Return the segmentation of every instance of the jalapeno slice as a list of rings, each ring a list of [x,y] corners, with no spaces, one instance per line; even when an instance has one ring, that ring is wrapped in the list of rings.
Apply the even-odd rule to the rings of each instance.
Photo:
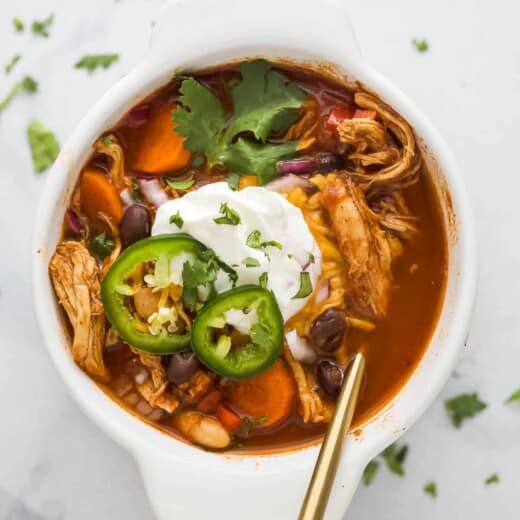
[[[175,257],[182,255],[181,259],[196,258],[208,250],[201,243],[186,235],[160,235],[138,241],[123,251],[109,270],[102,281],[101,292],[106,317],[115,329],[122,340],[134,347],[155,354],[169,354],[176,351],[186,350],[190,344],[190,330],[175,330],[174,318],[177,316],[174,305],[170,309],[171,316],[162,316],[157,312],[157,326],[153,334],[147,323],[139,323],[137,314],[131,312],[132,302],[131,298],[141,286],[140,279],[146,280],[146,276],[153,276],[152,280],[157,292],[170,286],[170,261]],[[153,274],[144,275],[139,269],[153,265]],[[167,314],[169,308],[165,308],[163,314]],[[137,283],[132,283],[137,277]]]
[[[191,341],[193,350],[199,359],[211,370],[229,379],[238,380],[252,377],[264,371],[272,365],[282,352],[284,334],[282,315],[272,292],[255,285],[245,285],[223,293],[204,306],[195,319],[192,329]]]

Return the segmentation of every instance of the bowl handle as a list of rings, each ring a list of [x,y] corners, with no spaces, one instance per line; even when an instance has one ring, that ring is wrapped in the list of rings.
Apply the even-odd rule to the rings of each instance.
[[[268,58],[286,56],[295,59],[321,59],[332,63],[338,55],[348,56],[349,60],[360,61],[359,48],[345,6],[346,0],[264,0],[260,1],[232,0],[165,0],[157,19],[151,40],[149,58],[160,56],[174,58],[176,63],[183,62],[189,63],[191,67],[198,66],[194,57],[204,55],[203,65],[208,65],[208,56],[215,52],[213,63],[242,56],[262,55]]]

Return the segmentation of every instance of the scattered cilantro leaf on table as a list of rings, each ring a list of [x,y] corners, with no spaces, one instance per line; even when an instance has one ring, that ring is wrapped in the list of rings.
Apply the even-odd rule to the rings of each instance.
[[[491,475],[485,480],[485,484],[487,485],[494,484],[498,484],[500,481],[498,474],[495,473]]]
[[[426,484],[423,489],[425,493],[430,495],[431,497],[436,498],[437,498],[438,494],[437,490],[437,486],[435,482],[431,482],[427,484]]]
[[[19,18],[13,18],[12,22],[16,32],[23,32],[25,27],[25,25],[23,21]]]
[[[17,54],[13,56],[9,62],[5,67],[5,73],[8,74],[10,73],[15,66],[20,60],[22,56],[19,54]]]
[[[512,403],[518,401],[520,401],[520,388],[510,395],[510,397],[506,400],[506,404]]]
[[[33,93],[37,91],[38,85],[36,81],[32,78],[30,76],[26,76],[20,81],[14,85],[3,101],[0,102],[0,111],[8,107],[11,102],[16,96],[19,92],[24,91],[29,93]]]
[[[52,165],[60,151],[60,146],[54,134],[42,123],[38,121],[32,121],[27,128],[27,134],[32,156],[33,163],[35,171],[39,173],[45,170]]]
[[[83,68],[87,70],[91,73],[100,67],[106,69],[119,60],[119,54],[100,54],[98,55],[85,55],[75,64],[75,68]]]
[[[396,442],[384,450],[381,455],[385,461],[387,466],[390,471],[402,477],[405,473],[404,467],[403,465],[405,461],[408,451],[408,445],[399,446]]]
[[[413,38],[412,43],[418,52],[422,53],[427,51],[429,49],[429,45],[427,41],[424,39],[421,40]]]
[[[371,460],[365,468],[362,478],[363,482],[365,486],[369,486],[374,480],[380,467],[380,463],[375,460]]]
[[[47,19],[41,20],[34,20],[31,27],[33,34],[41,36],[45,38],[49,38],[49,30],[53,23],[54,17],[53,13],[46,18]]]
[[[445,409],[455,427],[459,428],[462,423],[465,419],[470,418],[481,412],[488,406],[478,398],[477,392],[472,394],[462,394],[444,402]]]

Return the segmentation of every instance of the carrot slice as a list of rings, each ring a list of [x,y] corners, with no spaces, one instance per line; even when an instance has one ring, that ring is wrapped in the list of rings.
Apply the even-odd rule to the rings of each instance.
[[[272,367],[265,372],[253,378],[232,383],[228,402],[231,406],[241,413],[252,418],[268,418],[260,427],[267,427],[280,421],[291,413],[296,393],[296,386],[291,373],[284,361],[278,359]]]
[[[242,419],[238,415],[231,411],[227,408],[223,406],[218,406],[216,413],[217,417],[224,426],[229,433],[234,433],[242,424]]]
[[[181,169],[188,164],[190,157],[190,152],[183,147],[184,138],[175,132],[171,113],[176,105],[169,103],[156,108],[151,117],[146,123],[136,128],[125,130],[129,138],[128,157],[129,168],[150,174],[158,175]]]
[[[103,172],[94,168],[88,168],[83,172],[80,184],[81,196],[81,208],[88,218],[96,222],[102,222],[101,214],[104,214],[112,220],[114,224],[118,225],[121,220],[123,211],[122,204],[118,193],[116,189],[110,182]]]

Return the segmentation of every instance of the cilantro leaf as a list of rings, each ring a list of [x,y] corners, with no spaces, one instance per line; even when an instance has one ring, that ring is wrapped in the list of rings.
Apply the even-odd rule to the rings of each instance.
[[[428,494],[434,498],[437,498],[438,495],[437,490],[437,486],[435,482],[431,482],[427,484],[426,484],[423,489],[426,494]]]
[[[254,249],[262,249],[270,246],[275,247],[281,250],[283,247],[281,243],[273,240],[269,241],[261,241],[261,232],[258,230],[253,230],[248,236],[246,240],[246,245]]]
[[[5,73],[8,74],[11,72],[14,67],[19,61],[21,59],[21,55],[19,54],[17,54],[13,56],[9,62],[5,67]]]
[[[389,470],[396,474],[400,476],[404,476],[405,472],[403,465],[407,455],[408,451],[408,445],[398,446],[396,442],[384,450],[381,455],[384,459]]]
[[[202,152],[209,158],[217,143],[218,137],[225,125],[224,111],[220,102],[216,96],[194,79],[190,77],[182,82],[180,89],[182,105],[173,110],[172,114],[176,132],[185,137],[184,145],[188,150]]]
[[[508,404],[513,402],[520,401],[520,389],[518,389],[518,390],[511,394],[511,396],[507,399],[506,404]]]
[[[305,93],[295,84],[290,82],[285,76],[274,70],[267,61],[260,59],[241,63],[241,72],[242,80],[232,85],[231,94],[234,109],[233,120],[225,134],[224,141],[229,143],[239,134],[245,132],[251,132],[257,140],[264,142],[272,132],[283,132],[298,119],[298,109],[304,105]]]
[[[32,22],[32,30],[33,34],[41,36],[47,38],[49,35],[49,29],[52,24],[54,19],[54,15],[52,14],[45,19],[40,21],[36,20]]]
[[[268,274],[266,271],[259,276],[259,286],[265,289],[266,287],[267,289],[268,279]]]
[[[412,42],[417,51],[421,53],[427,51],[429,47],[428,42],[424,39],[421,40],[417,39],[413,39]]]
[[[314,264],[315,262],[315,258],[314,253],[313,255],[310,251],[308,254],[309,256],[308,260],[309,264]]]
[[[193,310],[197,303],[197,288],[200,286],[211,286],[216,279],[218,270],[222,264],[218,259],[212,250],[207,250],[202,253],[191,263],[187,261],[183,263],[183,270],[182,274],[183,282],[183,302]]]
[[[255,323],[251,328],[250,332],[251,338],[253,342],[261,347],[270,348],[272,344],[272,342],[268,332],[260,323]]]
[[[471,394],[463,394],[445,401],[444,406],[454,426],[459,428],[462,423],[465,419],[473,417],[478,413],[484,410],[487,406],[485,403],[479,400],[477,393]]]
[[[224,224],[231,225],[235,226],[241,223],[241,219],[239,214],[225,203],[222,203],[220,207],[219,211],[223,216],[213,219],[215,223],[220,224]]]
[[[87,69],[89,73],[94,71],[100,67],[106,69],[119,60],[119,54],[100,54],[98,55],[85,55],[75,64],[75,68],[82,68]]]
[[[305,298],[311,294],[313,290],[312,283],[310,278],[310,274],[307,272],[300,272],[300,287],[298,291],[292,298],[293,299]]]
[[[380,467],[380,463],[375,460],[371,460],[365,468],[362,478],[365,486],[369,486],[374,480]]]
[[[184,221],[179,212],[178,210],[176,214],[170,216],[169,223],[172,224],[172,223],[176,225],[179,229],[181,229],[184,223]]]
[[[29,93],[33,93],[37,91],[38,84],[34,79],[29,76],[26,76],[19,82],[15,84],[7,95],[1,103],[0,101],[0,111],[6,108],[16,96],[20,92],[24,90]]]
[[[195,181],[193,175],[191,175],[184,179],[177,179],[179,180],[171,179],[166,179],[166,183],[171,189],[179,191],[184,191],[188,189],[194,185]]]
[[[498,474],[495,473],[491,475],[485,480],[485,484],[487,485],[494,484],[498,484],[500,481]]]
[[[240,179],[240,175],[236,173],[231,173],[225,180],[228,184],[229,188],[233,191],[237,191],[239,188]]]
[[[32,156],[33,163],[35,171],[39,173],[45,170],[52,165],[58,155],[60,150],[60,146],[54,134],[42,123],[38,121],[32,121],[27,128],[27,134]]]
[[[258,267],[260,266],[260,262],[255,258],[251,257],[247,257],[242,260],[242,264],[243,264],[247,267]]]
[[[115,246],[114,240],[106,237],[106,233],[102,232],[94,237],[89,244],[89,248],[92,254],[101,260],[110,255],[113,250]]]
[[[23,21],[19,18],[13,18],[12,22],[16,32],[23,32],[25,25]]]

